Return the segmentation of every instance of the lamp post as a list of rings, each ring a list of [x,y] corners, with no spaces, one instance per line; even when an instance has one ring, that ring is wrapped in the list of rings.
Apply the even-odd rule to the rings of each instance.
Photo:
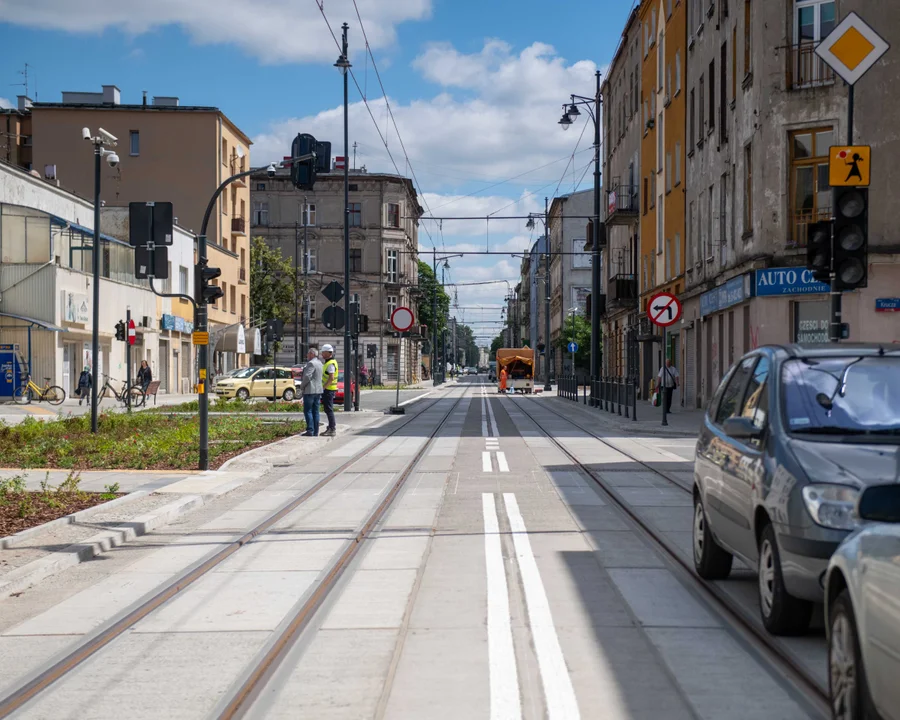
[[[350,301],[351,297],[350,288],[350,253],[349,230],[350,211],[349,206],[349,165],[348,161],[349,149],[349,118],[348,89],[349,71],[352,66],[348,59],[348,23],[342,23],[342,52],[335,65],[343,75],[343,125],[344,147],[344,287],[345,292],[344,299],[345,320],[343,364],[346,379],[350,378],[351,354],[351,333],[350,322],[351,312]],[[349,413],[352,409],[352,393],[344,392],[344,410]],[[398,357],[398,373],[399,371],[399,355]]]
[[[575,344],[575,317],[579,308],[573,307],[568,311],[572,318],[571,338],[571,342]],[[575,365],[575,352],[572,348],[571,355],[572,368],[572,372],[573,378],[576,374]]]
[[[590,363],[591,379],[595,380],[599,376],[602,360],[600,316],[601,274],[600,262],[602,246],[606,245],[605,228],[600,225],[600,184],[601,180],[600,161],[600,124],[601,120],[600,107],[602,102],[601,89],[601,72],[596,70],[596,89],[594,97],[571,95],[571,102],[563,105],[563,114],[558,124],[566,131],[580,115],[579,105],[586,108],[594,124],[594,198],[592,250],[591,336]]]
[[[544,391],[548,392],[552,390],[550,379],[550,317],[551,301],[550,258],[551,248],[549,230],[549,210],[548,198],[545,197],[545,209],[543,215],[535,213],[530,213],[526,226],[529,230],[534,228],[534,220],[538,219],[543,221],[545,236],[545,359],[545,378]]]
[[[91,397],[91,433],[98,433],[98,387],[100,379],[97,374],[99,363],[99,333],[100,275],[101,237],[100,227],[101,207],[100,195],[101,187],[101,160],[104,156],[112,167],[118,165],[119,159],[117,154],[103,146],[115,147],[118,139],[100,127],[98,136],[92,136],[91,131],[85,127],[82,131],[83,138],[92,143],[94,152],[94,219],[92,257],[92,374]]]

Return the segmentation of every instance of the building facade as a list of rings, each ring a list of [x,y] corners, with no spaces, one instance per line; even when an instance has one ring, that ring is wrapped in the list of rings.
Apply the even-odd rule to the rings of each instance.
[[[374,375],[385,381],[396,381],[398,371],[404,383],[421,377],[421,347],[418,341],[402,342],[396,337],[390,322],[391,313],[400,306],[416,309],[419,301],[431,303],[431,299],[418,297],[418,219],[423,213],[411,180],[399,176],[352,170],[350,176],[350,266],[352,299],[360,303],[360,313],[369,317],[369,331],[359,337],[360,355]],[[343,358],[344,330],[330,331],[322,323],[322,313],[330,303],[321,292],[332,280],[344,285],[344,197],[343,172],[319,174],[313,191],[304,193],[293,187],[288,170],[280,170],[271,179],[265,171],[251,176],[251,234],[264,238],[270,247],[279,248],[284,256],[306,273],[310,303],[310,345],[330,343],[335,346],[338,360]],[[286,328],[286,347],[292,362],[299,335],[291,323]],[[302,249],[305,234],[309,260],[304,267]],[[374,346],[375,358],[367,357],[368,346]]]
[[[31,115],[30,111],[32,104],[31,98],[21,94],[17,99],[17,108],[0,108],[0,160],[8,164],[17,166],[29,171],[33,169]]]

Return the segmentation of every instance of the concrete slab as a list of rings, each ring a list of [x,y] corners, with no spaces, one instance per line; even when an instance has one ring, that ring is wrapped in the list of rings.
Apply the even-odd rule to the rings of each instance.
[[[343,591],[322,625],[322,629],[400,628],[417,573],[415,569],[403,570],[358,570]]]
[[[37,670],[58,653],[69,646],[78,642],[77,638],[65,635],[48,635],[46,636],[0,637],[0,696],[4,696],[29,674]]]
[[[602,499],[594,489],[583,486],[574,486],[572,487],[563,487],[557,488],[557,493],[562,501],[571,506],[577,505],[584,506],[605,506],[606,502]]]
[[[296,572],[307,571],[318,572],[325,568],[336,555],[344,549],[349,541],[349,535],[345,537],[330,535],[311,535],[300,538],[267,534],[245,546],[216,568],[215,572]]]
[[[215,531],[224,530],[248,531],[261,522],[272,513],[272,510],[235,510],[233,509],[223,513],[201,527],[200,530],[211,530]]]
[[[367,540],[370,546],[360,566],[364,570],[377,570],[418,569],[421,564],[429,542],[429,536],[424,534],[409,536],[394,535],[382,533],[375,538]]]
[[[609,569],[609,574],[640,623],[647,627],[699,627],[703,628],[718,627],[720,623],[675,578],[668,570],[648,569]]]
[[[124,573],[166,573],[173,574],[183,570],[207,556],[211,555],[224,548],[231,541],[239,536],[235,535],[210,535],[188,536],[139,559],[123,569]]]
[[[634,532],[623,532],[593,531],[587,535],[595,550],[596,558],[601,565],[608,568],[638,568],[665,567],[662,558],[639,537]]]
[[[678,507],[693,507],[693,501],[691,496],[681,490],[669,486],[668,488],[622,487],[617,490],[624,501],[633,506],[662,506],[667,508]]]
[[[410,620],[410,628],[429,629],[447,628],[451,629],[483,627],[487,615],[485,558],[484,553],[484,540],[479,531],[479,535],[437,536],[433,539],[429,559],[424,572]],[[477,517],[479,530],[483,525],[482,517]]]

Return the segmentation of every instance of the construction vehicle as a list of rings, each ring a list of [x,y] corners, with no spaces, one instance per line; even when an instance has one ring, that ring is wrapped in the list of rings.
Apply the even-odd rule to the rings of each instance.
[[[534,351],[527,346],[522,348],[498,348],[496,356],[498,384],[498,392],[502,392],[500,374],[502,370],[506,370],[506,391],[518,392],[525,394],[532,394],[534,389]]]

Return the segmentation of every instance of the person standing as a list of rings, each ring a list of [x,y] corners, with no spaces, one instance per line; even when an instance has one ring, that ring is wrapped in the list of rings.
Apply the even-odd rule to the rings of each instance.
[[[142,360],[137,376],[137,382],[145,394],[152,380],[152,372],[147,361],[146,360]]]
[[[363,387],[367,387],[369,383],[369,376],[367,366],[363,363],[360,368],[360,385]]]
[[[508,375],[506,369],[502,368],[500,372],[499,379],[499,392],[506,392],[507,388],[507,383]]]
[[[319,406],[323,390],[322,383],[323,368],[321,362],[318,358],[318,351],[313,347],[308,352],[308,361],[302,370],[300,390],[303,400],[303,408],[307,429],[302,436],[319,436]]]
[[[666,414],[671,413],[671,408],[673,392],[675,388],[679,387],[680,381],[679,373],[676,367],[672,363],[671,358],[666,358],[665,365],[659,370],[657,386],[663,391],[662,400],[665,404]]]
[[[92,385],[92,375],[88,367],[85,366],[79,377],[77,389],[77,393],[79,397],[79,405],[82,405],[83,400],[90,403],[90,392]]]
[[[334,399],[338,386],[339,365],[334,357],[334,347],[325,343],[322,347],[322,355],[325,361],[323,367],[323,384],[322,405],[328,420],[328,427],[322,434],[326,436],[334,436],[336,432],[336,422],[334,412]]]

